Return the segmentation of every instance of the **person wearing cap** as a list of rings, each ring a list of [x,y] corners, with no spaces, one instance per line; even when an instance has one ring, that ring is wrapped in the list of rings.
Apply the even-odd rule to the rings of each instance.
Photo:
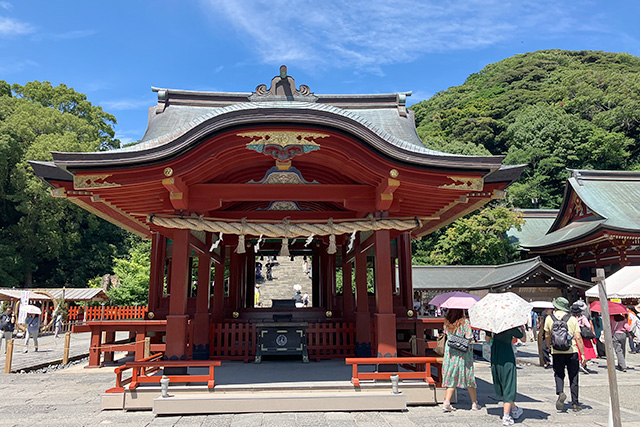
[[[544,328],[547,345],[551,348],[552,357],[557,399],[556,404],[556,409],[561,412],[564,408],[564,403],[567,397],[564,391],[565,368],[568,374],[571,393],[572,407],[574,412],[580,411],[582,408],[578,400],[579,388],[578,378],[580,369],[580,363],[578,351],[585,355],[585,351],[577,319],[569,314],[570,310],[568,300],[563,297],[559,297],[551,301],[556,310],[546,318]],[[564,319],[567,324],[568,333],[572,337],[571,346],[568,350],[558,350],[552,347],[551,338],[553,330],[554,318],[558,320]],[[583,360],[583,366],[586,366],[586,360]]]

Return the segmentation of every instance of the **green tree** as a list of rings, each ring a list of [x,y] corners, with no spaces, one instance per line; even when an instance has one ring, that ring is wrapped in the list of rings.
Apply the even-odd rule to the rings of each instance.
[[[114,258],[114,272],[118,277],[119,281],[119,285],[110,289],[108,295],[113,305],[123,305],[146,304],[148,300],[148,295],[150,271],[150,261],[151,241],[142,239],[135,237],[130,237],[130,249],[128,255],[120,258]]]
[[[110,263],[114,255],[123,252],[125,232],[101,220],[64,200],[52,198],[48,193],[48,186],[34,175],[28,160],[51,161],[50,151],[94,151],[117,147],[120,141],[113,139],[115,118],[88,102],[85,96],[63,85],[54,87],[48,82],[31,82],[23,86],[0,81],[0,283],[4,286],[85,286],[88,279],[111,269]]]
[[[523,223],[522,217],[506,208],[501,206],[494,208],[487,208],[475,215],[458,220],[440,234],[427,259],[423,257],[427,264],[442,265],[491,265],[502,264],[514,261],[519,258],[517,248],[505,234],[512,227],[520,228]]]
[[[567,168],[602,169],[640,169],[640,58],[628,54],[586,51],[545,50],[515,56],[487,66],[467,79],[464,84],[438,93],[431,98],[411,107],[415,113],[418,133],[427,147],[450,153],[507,155],[506,164],[526,163],[531,166],[521,181],[511,187],[512,201],[517,207],[532,207],[531,199],[537,199],[541,207],[556,208],[560,201]]]

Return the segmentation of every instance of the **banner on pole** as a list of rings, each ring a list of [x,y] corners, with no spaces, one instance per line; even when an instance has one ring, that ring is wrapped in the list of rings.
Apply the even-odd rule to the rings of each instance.
[[[18,323],[24,324],[26,321],[27,314],[26,309],[26,307],[29,303],[30,295],[30,291],[21,291],[21,296],[19,313],[18,318]]]

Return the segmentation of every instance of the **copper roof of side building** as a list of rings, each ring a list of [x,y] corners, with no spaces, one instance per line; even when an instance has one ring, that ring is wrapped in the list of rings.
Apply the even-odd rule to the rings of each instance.
[[[617,231],[625,233],[640,233],[640,171],[614,171],[570,170],[571,175],[567,181],[561,207],[553,223],[546,234],[537,239],[522,244],[525,249],[537,250],[570,244],[602,230]]]

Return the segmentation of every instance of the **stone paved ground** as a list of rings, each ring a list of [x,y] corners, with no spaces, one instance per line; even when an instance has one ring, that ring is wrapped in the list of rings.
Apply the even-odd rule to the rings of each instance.
[[[493,398],[490,370],[487,362],[476,362],[476,373],[479,389],[480,402],[484,407],[479,413],[468,410],[470,403],[466,391],[459,392],[458,412],[443,414],[440,407],[412,407],[404,412],[389,412],[249,414],[172,417],[155,417],[149,412],[99,411],[100,393],[113,384],[114,378],[112,369],[86,370],[78,366],[47,374],[22,374],[0,375],[0,426],[26,425],[73,426],[116,425],[121,426],[229,426],[233,427],[260,426],[286,427],[291,426],[356,426],[360,427],[387,426],[495,426],[500,425],[501,406]],[[581,375],[581,400],[586,408],[578,414],[570,412],[556,413],[552,371],[533,365],[522,365],[518,372],[519,390],[518,404],[524,409],[524,417],[515,425],[532,426],[604,426],[607,422],[608,391],[605,364],[599,361],[594,367],[597,373],[587,376]],[[630,355],[628,365],[633,368],[618,376],[620,386],[623,426],[640,426],[640,409],[637,397],[640,393],[640,355]],[[532,343],[519,348],[519,358],[526,362],[535,362]],[[310,364],[308,369],[313,369],[315,364]]]
[[[24,338],[15,338],[14,351],[12,362],[12,372],[16,372],[36,366],[61,363],[63,357],[64,341],[65,341],[64,334],[60,334],[58,339],[54,338],[53,334],[40,336],[38,340],[39,347],[36,353],[35,348],[29,347],[28,353],[24,353]],[[71,334],[70,349],[70,359],[83,357],[88,355],[90,343],[90,333],[78,333],[76,334]],[[5,345],[3,341],[0,353],[0,366],[2,370],[0,372],[4,372],[5,360]],[[122,339],[127,338],[128,334],[119,332],[116,339]],[[29,344],[31,347],[34,343],[30,340]]]

